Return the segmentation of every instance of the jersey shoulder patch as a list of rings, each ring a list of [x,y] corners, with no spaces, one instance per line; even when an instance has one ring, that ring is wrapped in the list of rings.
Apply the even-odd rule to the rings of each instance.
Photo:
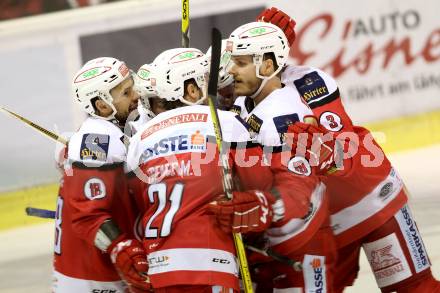
[[[80,160],[91,160],[105,162],[107,161],[108,153],[109,149],[110,135],[94,133],[86,133],[82,135],[80,151]]]
[[[300,94],[304,99],[308,103],[318,99],[325,96],[329,94],[329,90],[324,80],[317,71],[313,71],[304,75],[303,77],[294,81],[295,86]]]
[[[126,148],[122,139],[124,135],[120,129],[109,121],[102,120],[100,119],[88,118],[82,125],[78,132],[77,132],[70,138],[68,149],[68,158],[71,163],[80,163],[88,167],[101,167],[104,165],[110,165],[124,162],[126,157]]]

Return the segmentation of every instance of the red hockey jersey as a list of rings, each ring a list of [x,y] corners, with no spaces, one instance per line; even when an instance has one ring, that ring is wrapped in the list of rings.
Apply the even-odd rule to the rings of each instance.
[[[274,91],[270,94],[256,106],[250,98],[238,97],[235,102],[233,110],[245,121],[249,132],[254,135],[254,139],[264,147],[266,153],[269,158],[267,163],[274,174],[274,186],[284,191],[280,192],[287,210],[284,219],[274,224],[266,233],[271,247],[281,253],[290,254],[305,244],[328,219],[328,202],[324,184],[316,177],[311,175],[310,165],[304,162],[304,158],[295,155],[285,148],[283,134],[287,132],[287,128],[293,123],[299,121],[303,122],[305,117],[312,114],[311,110],[292,87],[285,87]]]
[[[113,292],[123,292],[124,286],[107,253],[104,253],[95,246],[95,239],[98,229],[104,221],[111,218],[127,236],[133,238],[133,226],[137,212],[128,193],[127,181],[124,174],[124,163],[126,156],[126,148],[122,140],[123,134],[119,128],[110,122],[100,119],[88,118],[71,138],[68,147],[68,156],[60,188],[56,214],[54,267],[56,280],[54,286],[56,292],[74,292],[98,290],[117,290]],[[69,291],[62,289],[66,284],[74,287]]]
[[[321,124],[331,131],[337,134],[352,133],[358,137],[359,141],[356,145],[357,151],[352,161],[352,168],[343,176],[328,176],[325,180],[330,198],[330,209],[332,226],[339,248],[360,238],[381,226],[401,208],[407,202],[407,196],[403,188],[403,183],[380,147],[374,140],[371,134],[367,129],[354,125],[344,108],[336,82],[331,76],[318,69],[305,66],[288,66],[282,75],[282,81],[286,86],[291,87],[306,101]]]
[[[237,266],[232,235],[224,233],[218,226],[215,217],[205,212],[207,205],[223,192],[219,159],[209,107],[205,106],[187,106],[162,113],[144,125],[130,141],[127,161],[128,167],[141,181],[145,213],[143,218],[144,238],[144,245],[148,252],[149,274],[153,287],[158,288],[182,284],[191,285],[218,285],[238,290]],[[223,134],[223,140],[228,142],[230,164],[240,181],[242,188],[267,190],[271,187],[273,178],[269,169],[256,162],[252,163],[252,156],[261,161],[261,147],[249,143],[249,135],[243,124],[231,112],[220,112],[219,116]]]

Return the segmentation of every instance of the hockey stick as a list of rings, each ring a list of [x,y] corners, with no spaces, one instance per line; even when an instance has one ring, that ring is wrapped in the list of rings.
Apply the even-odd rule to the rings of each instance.
[[[18,114],[3,107],[0,107],[0,109],[30,126],[40,132],[54,140],[60,142],[65,145],[67,145],[67,140],[60,136],[40,126]],[[55,219],[55,211],[41,209],[29,207],[25,209],[27,216],[33,216],[43,218],[50,218]]]
[[[220,31],[216,28],[212,28],[212,49],[208,90],[208,100],[215,132],[217,146],[218,148],[222,165],[222,178],[224,191],[229,199],[232,199],[233,182],[227,154],[223,150],[223,143],[221,127],[218,116],[217,106],[216,105],[215,100],[217,96],[217,91],[218,77],[221,54],[221,41],[222,39]],[[253,288],[244,246],[241,234],[237,233],[233,233],[234,242],[239,262],[240,271],[244,287],[244,291],[247,293],[253,292]]]
[[[48,210],[30,207],[26,207],[25,211],[28,216],[33,216],[41,218],[55,219],[55,211]]]
[[[182,11],[181,32],[181,36],[182,36],[181,40],[181,44],[183,48],[187,48],[189,47],[190,35],[190,24],[189,5],[189,1],[191,0],[182,0]]]
[[[0,107],[0,109],[18,119],[35,129],[40,132],[44,134],[52,139],[61,143],[65,145],[67,145],[67,140],[60,136],[38,125],[18,114],[3,107]]]
[[[269,248],[270,249],[260,249],[253,246],[247,245],[246,244],[246,248],[257,253],[270,257],[275,260],[279,262],[287,265],[293,268],[296,272],[302,271],[302,263],[289,258],[274,251]]]

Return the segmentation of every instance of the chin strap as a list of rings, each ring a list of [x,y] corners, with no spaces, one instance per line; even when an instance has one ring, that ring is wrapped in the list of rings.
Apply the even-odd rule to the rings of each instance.
[[[270,76],[261,76],[259,72],[263,57],[262,55],[254,55],[253,58],[253,63],[255,64],[256,68],[256,77],[262,79],[262,81],[259,87],[251,96],[249,97],[253,99],[260,94],[262,90],[268,81],[274,77],[281,71],[282,67],[278,67]]]

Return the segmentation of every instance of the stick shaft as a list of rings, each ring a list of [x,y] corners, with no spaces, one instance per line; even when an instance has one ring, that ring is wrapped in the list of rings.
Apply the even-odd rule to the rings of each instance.
[[[67,140],[60,136],[48,130],[20,115],[3,107],[0,107],[0,109],[21,121],[40,132],[54,140],[62,143],[67,146]]]
[[[229,165],[228,156],[223,149],[223,141],[221,127],[219,119],[217,107],[215,102],[217,94],[218,74],[221,55],[221,34],[218,29],[214,28],[212,32],[212,48],[210,72],[208,88],[208,101],[212,119],[213,125],[215,131],[216,141],[219,152],[222,165],[222,179],[224,190],[228,198],[232,200],[232,195],[233,183],[231,170]],[[239,262],[239,266],[244,289],[245,293],[252,293],[253,291],[252,283],[244,245],[241,234],[237,233],[233,233],[233,237],[237,255]]]
[[[187,48],[189,47],[190,35],[190,18],[189,1],[191,0],[182,0],[182,17],[181,32],[182,40],[181,38],[181,43],[182,47]]]

